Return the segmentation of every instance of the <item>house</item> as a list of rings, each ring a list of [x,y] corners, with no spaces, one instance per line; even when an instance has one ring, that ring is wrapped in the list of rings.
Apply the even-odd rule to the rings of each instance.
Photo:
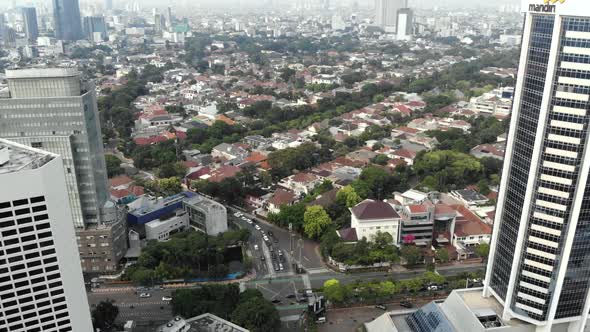
[[[370,240],[379,232],[386,232],[392,235],[395,245],[399,245],[401,232],[400,228],[401,224],[401,218],[391,204],[382,201],[370,200],[365,200],[354,207],[350,209],[351,215],[351,228],[355,229],[356,234],[360,238],[364,237]]]
[[[376,157],[378,155],[377,153],[370,150],[364,149],[359,149],[361,150],[354,151],[348,154],[347,158],[353,161],[357,161],[363,163],[363,165],[368,165],[370,164],[372,159]]]
[[[280,213],[280,207],[284,205],[288,206],[294,204],[297,200],[295,194],[289,191],[282,189],[277,189],[270,199],[268,199],[267,204],[267,211],[271,213]]]
[[[210,177],[207,179],[211,182],[215,182],[217,183],[222,181],[225,179],[233,177],[237,175],[237,173],[241,172],[241,168],[231,165],[224,165],[210,172]]]
[[[263,150],[270,146],[272,141],[260,135],[250,135],[252,136],[248,136],[244,137],[243,142],[248,145],[255,149]]]
[[[339,189],[335,188],[318,196],[314,200],[307,204],[305,205],[310,206],[321,206],[325,208],[329,208],[331,206],[336,202],[337,196]]]
[[[249,153],[247,150],[240,146],[233,144],[222,143],[216,146],[212,149],[211,154],[214,158],[222,158],[229,161],[238,158],[242,158],[242,159],[247,157]]]
[[[505,141],[500,143],[488,144],[482,144],[475,147],[471,149],[470,154],[477,158],[481,158],[488,157],[500,160],[503,160],[504,158],[506,147]]]
[[[480,194],[476,191],[471,189],[467,189],[463,190],[456,190],[451,192],[450,194],[457,199],[465,204],[465,205],[470,206],[480,205],[488,203],[488,198]]]
[[[416,152],[406,149],[398,149],[400,150],[396,150],[391,153],[391,157],[392,159],[396,159],[403,160],[407,165],[412,166],[415,158],[416,158],[417,154]]]
[[[302,172],[302,173],[295,174],[281,180],[278,185],[291,191],[295,193],[299,197],[303,195],[307,195],[311,193],[315,187],[322,183],[323,180],[318,176],[311,173]]]
[[[484,222],[474,213],[464,206],[458,205],[452,207],[457,211],[458,215],[455,224],[452,243],[457,250],[460,259],[464,259],[473,254],[473,247],[474,247],[482,243],[490,243],[491,239],[492,227]]]
[[[394,199],[404,205],[411,204],[420,204],[428,200],[429,196],[428,194],[414,189],[411,189],[403,193],[395,192],[394,195]]]

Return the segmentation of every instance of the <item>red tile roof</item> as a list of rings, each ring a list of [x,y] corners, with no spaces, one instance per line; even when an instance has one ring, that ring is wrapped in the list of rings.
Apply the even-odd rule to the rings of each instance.
[[[129,177],[124,175],[120,175],[113,178],[109,179],[109,185],[112,187],[116,187],[129,184],[133,182],[133,180]]]
[[[295,196],[292,192],[281,189],[277,189],[272,197],[272,198],[269,199],[269,203],[275,205],[273,206],[279,207],[283,205],[291,204],[292,203],[296,201]]]
[[[338,230],[337,232],[341,239],[346,242],[354,242],[358,241],[358,237],[355,228],[346,228],[344,229]]]

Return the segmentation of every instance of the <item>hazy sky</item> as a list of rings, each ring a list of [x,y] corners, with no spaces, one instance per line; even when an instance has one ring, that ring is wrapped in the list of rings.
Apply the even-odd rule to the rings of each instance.
[[[425,7],[433,7],[437,6],[441,7],[463,7],[496,6],[504,4],[511,4],[518,5],[521,0],[409,0],[410,6]],[[265,0],[137,0],[143,7],[172,5],[179,4],[200,4],[204,6],[214,5],[218,6],[242,4],[259,4],[265,2]],[[13,2],[17,5],[24,5],[45,4],[49,6],[52,2],[49,0],[0,0],[1,7],[10,6]],[[356,0],[361,5],[369,6],[373,4],[375,0]],[[103,3],[105,0],[79,0],[82,2],[93,3]],[[135,0],[113,0],[117,4],[124,4]],[[333,3],[342,2],[352,2],[355,0],[332,0]],[[297,0],[278,0],[287,3]],[[308,1],[321,1],[319,0],[305,0]]]

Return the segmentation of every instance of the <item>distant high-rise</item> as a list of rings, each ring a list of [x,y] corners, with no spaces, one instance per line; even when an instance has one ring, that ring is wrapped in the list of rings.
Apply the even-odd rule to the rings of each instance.
[[[4,140],[0,140],[0,229],[1,235],[0,254],[0,331],[92,331],[91,318],[79,261],[62,160],[60,156]]]
[[[173,26],[173,22],[172,9],[171,7],[168,7],[166,13],[166,23],[169,30],[171,30]]]
[[[405,40],[410,39],[413,34],[413,11],[408,8],[403,8],[398,11],[397,27],[396,31],[398,40]]]
[[[55,37],[60,40],[69,41],[73,41],[83,39],[83,31],[82,29],[80,12],[78,0],[52,0],[53,6]]]
[[[107,37],[107,30],[106,23],[104,17],[100,16],[91,16],[83,18],[83,26],[85,35],[88,40],[97,42],[100,41],[104,41]]]
[[[105,10],[109,11],[113,9],[113,0],[104,0],[104,4]]]
[[[376,16],[375,23],[382,28],[387,32],[395,32],[397,25],[398,11],[403,8],[408,8],[408,0],[376,0],[375,7],[376,12]]]
[[[39,35],[36,9],[32,7],[26,7],[22,9],[22,13],[24,24],[24,29],[26,37],[30,41],[36,41]]]
[[[548,4],[541,0],[523,1],[523,9],[526,13],[519,70],[499,196],[484,295],[494,297],[503,304],[503,316],[523,320],[542,327],[542,331],[558,331],[553,325],[570,323],[568,331],[583,331],[590,311],[590,177],[590,3],[585,0],[573,0]]]
[[[79,233],[92,232],[89,236],[80,236],[81,241],[98,240],[97,229],[103,231],[110,244],[97,250],[92,247],[81,247],[82,261],[85,270],[105,271],[114,269],[120,258],[124,255],[126,243],[124,225],[121,225],[121,218],[115,205],[109,200],[106,171],[100,124],[93,84],[83,83],[77,69],[31,69],[6,71],[10,98],[0,98],[0,137],[45,150],[61,155],[64,162],[67,187],[74,225]],[[91,254],[85,253],[86,249],[93,249]]]

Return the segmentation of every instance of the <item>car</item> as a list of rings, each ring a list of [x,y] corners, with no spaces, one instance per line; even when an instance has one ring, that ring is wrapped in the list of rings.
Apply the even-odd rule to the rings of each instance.
[[[283,254],[283,253],[282,249],[278,249],[278,251],[277,251],[279,256],[282,256]]]
[[[284,267],[282,263],[279,263],[279,270],[282,271],[284,270]]]
[[[296,298],[296,295],[294,294],[290,294],[286,296],[287,299],[291,299]]]
[[[280,270],[278,265],[275,263],[273,265],[275,271],[278,272]]]
[[[265,261],[265,257],[263,254],[261,257],[260,255],[260,260],[263,261]]]
[[[326,318],[324,317],[318,317],[316,321],[316,324],[322,324],[326,323]]]
[[[149,293],[142,293],[138,296],[141,298],[150,298],[151,296],[151,294]]]
[[[281,300],[277,299],[273,299],[271,302],[275,304],[277,304],[281,303]]]
[[[250,219],[246,219],[245,221],[249,224],[252,225],[253,223],[254,222]]]
[[[273,235],[272,231],[267,231],[268,236],[271,236],[272,238]]]
[[[439,289],[438,285],[431,285],[426,288],[430,291],[438,291]]]
[[[259,247],[256,243],[254,246],[254,250],[259,250]]]
[[[384,305],[382,304],[378,304],[374,306],[376,307],[374,308],[380,309],[386,311],[387,309],[388,308]]]
[[[243,214],[239,212],[235,212],[237,213],[234,213],[234,215],[236,218],[240,218]]]
[[[400,306],[407,308],[413,308],[413,304],[411,302],[407,301],[401,301],[400,304]]]
[[[261,230],[261,227],[259,225],[255,225],[255,229],[257,230]]]
[[[170,296],[164,296],[163,298],[162,296],[162,301],[163,301],[167,302],[172,301],[172,297]]]
[[[265,235],[264,237],[263,235],[263,238],[265,242],[269,242],[269,238]]]

